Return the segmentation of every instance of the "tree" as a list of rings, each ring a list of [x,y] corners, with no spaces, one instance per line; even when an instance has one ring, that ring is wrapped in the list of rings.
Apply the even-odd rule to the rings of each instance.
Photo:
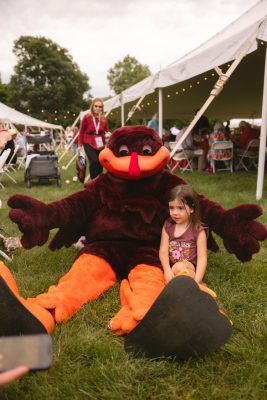
[[[138,60],[134,56],[126,55],[123,60],[116,63],[113,68],[109,68],[107,78],[108,79],[110,88],[117,94],[121,93],[124,90],[138,82],[142,80],[151,74],[149,69],[147,65],[140,64]]]
[[[11,78],[10,86],[12,93],[11,101],[13,106],[17,109],[25,113],[29,112],[33,116],[37,117],[52,123],[61,124],[66,126],[72,123],[75,117],[84,106],[85,96],[90,97],[89,90],[91,89],[87,75],[81,72],[78,66],[73,60],[67,49],[61,47],[57,44],[49,39],[42,37],[22,36],[14,42],[13,52],[18,57],[18,62],[15,68],[15,73]]]
[[[8,84],[6,84],[2,83],[1,76],[0,74],[0,102],[2,102],[6,104],[8,104],[10,96],[10,88]]]

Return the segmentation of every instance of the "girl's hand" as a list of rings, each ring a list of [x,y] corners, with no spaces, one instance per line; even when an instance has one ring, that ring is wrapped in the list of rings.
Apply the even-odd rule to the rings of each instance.
[[[164,272],[164,278],[167,285],[168,283],[168,282],[174,278],[174,274],[172,270],[170,269]]]

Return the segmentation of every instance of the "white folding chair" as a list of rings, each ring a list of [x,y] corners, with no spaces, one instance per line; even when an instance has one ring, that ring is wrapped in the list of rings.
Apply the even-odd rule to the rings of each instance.
[[[5,171],[9,171],[10,169],[14,171],[16,171],[14,167],[15,163],[14,165],[13,161],[20,147],[19,145],[16,145],[12,156],[9,161],[5,166]]]
[[[193,171],[192,159],[193,155],[193,151],[183,149],[181,145],[180,145],[171,160],[170,169],[172,173],[179,165],[181,172],[188,171]],[[170,151],[171,150],[173,150],[177,143],[178,142],[169,142]],[[175,163],[172,162],[175,161]]]
[[[236,157],[237,157],[238,161],[236,168],[236,170],[241,170],[239,169],[244,168],[246,171],[253,166],[258,169],[258,164],[259,146],[260,142],[259,139],[252,139],[248,144],[246,149],[245,150],[237,149],[235,153]]]
[[[8,175],[6,171],[5,172],[4,167],[6,163],[6,161],[11,151],[11,149],[7,149],[1,154],[0,159],[0,187],[3,188],[4,188],[4,186],[1,182],[4,174]]]
[[[213,172],[214,174],[216,171],[228,171],[233,172],[233,142],[231,141],[217,141],[219,142],[215,142],[211,145],[210,162]],[[225,166],[216,167],[216,163],[219,162]],[[218,150],[217,154],[216,150]]]

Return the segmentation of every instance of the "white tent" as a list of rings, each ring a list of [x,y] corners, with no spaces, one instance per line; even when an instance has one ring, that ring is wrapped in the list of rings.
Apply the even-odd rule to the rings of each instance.
[[[259,200],[262,196],[267,125],[267,74],[264,74],[266,51],[267,31],[267,0],[261,0],[238,19],[208,41],[160,71],[124,91],[120,94],[105,102],[105,112],[111,112],[118,113],[117,107],[121,107],[122,123],[124,123],[124,114],[129,115],[136,110],[136,117],[150,118],[158,108],[159,115],[160,133],[162,132],[162,118],[189,119],[193,118],[194,111],[203,105],[200,112],[190,125],[190,130],[201,115],[208,107],[207,115],[211,118],[224,119],[262,117],[261,139],[257,191],[256,195]],[[218,98],[212,103],[213,99],[219,94],[227,80],[227,84]],[[205,102],[210,95],[209,101]]]
[[[0,102],[0,119],[5,121],[7,123],[11,123],[15,125],[23,125],[29,127],[36,127],[46,129],[54,129],[63,130],[63,127],[60,125],[56,125],[45,122],[32,117],[15,110],[15,109],[11,108]]]

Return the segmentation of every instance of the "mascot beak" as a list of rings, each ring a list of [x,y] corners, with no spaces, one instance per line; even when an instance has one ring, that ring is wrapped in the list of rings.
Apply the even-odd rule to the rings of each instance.
[[[130,153],[132,154],[128,156],[118,157],[114,154],[112,150],[108,148],[102,150],[99,155],[99,160],[102,166],[108,171],[115,176],[125,179],[136,180],[150,176],[155,174],[163,169],[168,162],[170,158],[170,154],[168,149],[163,146],[153,155],[140,155],[136,152]]]
[[[138,161],[138,154],[137,152],[133,152],[131,155],[131,157],[129,165],[129,169],[128,171],[130,176],[133,177],[139,177],[140,175],[140,169]]]

